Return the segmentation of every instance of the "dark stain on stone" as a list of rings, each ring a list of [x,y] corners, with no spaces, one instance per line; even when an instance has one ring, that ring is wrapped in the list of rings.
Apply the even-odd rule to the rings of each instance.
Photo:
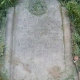
[[[60,78],[61,73],[60,72],[60,67],[56,66],[53,67],[48,70],[49,74],[52,74],[50,75],[56,79]]]
[[[28,64],[24,64],[19,58],[15,58],[12,60],[12,64],[15,66],[20,65],[18,64],[22,64],[23,65],[23,69],[28,72],[31,73],[31,69],[30,71],[29,66]]]
[[[25,65],[24,63],[23,66],[24,70],[30,73],[31,73],[31,69],[30,71],[29,66],[28,64]]]
[[[12,64],[15,66],[21,63],[20,59],[19,58],[15,58],[13,59],[12,60]]]

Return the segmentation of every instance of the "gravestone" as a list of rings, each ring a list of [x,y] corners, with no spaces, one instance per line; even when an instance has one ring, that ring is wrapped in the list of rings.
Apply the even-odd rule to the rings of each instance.
[[[62,20],[60,8],[60,3],[56,0],[19,0],[19,4],[17,4],[15,8],[14,20],[13,41],[11,56],[10,61],[10,80],[64,80],[66,76],[66,72],[65,74],[66,68],[65,60],[64,45],[63,37]]]

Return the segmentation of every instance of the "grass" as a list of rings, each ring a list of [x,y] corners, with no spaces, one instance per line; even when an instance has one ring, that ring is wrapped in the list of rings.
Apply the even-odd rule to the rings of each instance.
[[[6,21],[6,17],[7,11],[9,7],[15,6],[17,0],[0,0],[0,80],[8,80],[7,77],[6,73],[4,72],[6,71],[1,70],[4,63],[4,58],[3,54],[4,54],[5,40],[5,35]]]
[[[0,25],[2,22],[2,18],[5,17],[6,17],[6,13],[8,8],[15,5],[16,4],[16,0],[0,0]],[[1,25],[0,27],[1,29]]]

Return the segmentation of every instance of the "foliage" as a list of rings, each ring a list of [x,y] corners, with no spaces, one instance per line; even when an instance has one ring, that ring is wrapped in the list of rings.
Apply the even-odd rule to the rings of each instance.
[[[4,49],[4,45],[2,44],[0,44],[0,57],[3,56]]]
[[[78,3],[74,1],[71,1],[67,3],[67,8],[69,12],[70,17],[72,20],[77,30],[78,29],[80,28],[80,4],[78,4]]]
[[[0,0],[0,10],[2,10],[12,6],[14,6],[15,2],[15,0]]]
[[[75,80],[74,77],[74,75],[71,75],[69,76],[65,79],[63,80]]]
[[[6,12],[8,8],[15,5],[17,0],[0,0],[0,26],[2,22],[2,18],[6,16]],[[0,27],[1,29],[1,25]]]
[[[64,3],[68,3],[70,1],[75,1],[79,3],[80,3],[80,0],[58,0]]]
[[[80,57],[80,49],[78,45],[79,44],[74,43],[73,50],[74,48],[74,53],[73,51],[74,55],[76,55]]]
[[[8,80],[7,71],[6,70],[2,70],[0,73],[0,80]]]
[[[74,45],[75,49],[73,53],[76,55],[80,56],[80,5],[79,1],[70,1],[66,4],[68,5],[66,6],[68,10],[71,21],[74,25],[74,30],[75,28],[74,33],[73,38],[74,36],[73,40],[75,44]]]

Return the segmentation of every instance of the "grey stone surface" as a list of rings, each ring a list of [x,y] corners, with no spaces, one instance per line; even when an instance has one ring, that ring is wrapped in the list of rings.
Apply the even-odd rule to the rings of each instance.
[[[66,71],[65,70],[66,74],[66,77],[70,77],[68,76],[73,75],[74,76],[74,80],[78,80],[77,71],[76,73],[76,68],[73,63],[72,51],[71,38],[70,24],[70,21],[68,16],[67,15],[68,12],[67,11],[63,6],[62,9],[62,19],[63,27],[64,41],[64,48],[65,46],[64,51],[65,59]]]
[[[12,8],[9,8],[7,15],[7,19],[6,28],[6,38],[5,45],[6,43],[5,50],[5,62],[4,67],[7,72],[8,72],[7,74],[10,78],[9,74],[10,76],[10,68],[11,70],[10,66],[11,58],[12,51],[13,45],[12,47],[13,43],[13,31],[14,17],[14,7],[10,7]]]
[[[19,4],[15,7],[15,13],[13,26],[14,28],[12,36],[12,45],[11,49],[12,51],[10,56],[7,57],[10,58],[10,61],[6,60],[10,65],[5,65],[8,67],[8,71],[10,71],[10,78],[9,80],[65,80],[68,76],[71,80],[70,76],[74,76],[71,78],[75,78],[73,72],[70,71],[73,71],[74,67],[71,60],[71,64],[68,64],[67,59],[68,56],[65,55],[65,48],[64,44],[65,44],[64,40],[63,27],[63,22],[61,14],[60,3],[56,0],[44,0],[47,6],[47,10],[46,13],[43,14],[38,16],[31,13],[28,8],[29,6],[29,0],[19,0]],[[66,67],[68,67],[68,70],[66,70]],[[71,56],[70,52],[69,55]],[[10,70],[9,69],[10,67]],[[70,73],[67,73],[68,72]]]

